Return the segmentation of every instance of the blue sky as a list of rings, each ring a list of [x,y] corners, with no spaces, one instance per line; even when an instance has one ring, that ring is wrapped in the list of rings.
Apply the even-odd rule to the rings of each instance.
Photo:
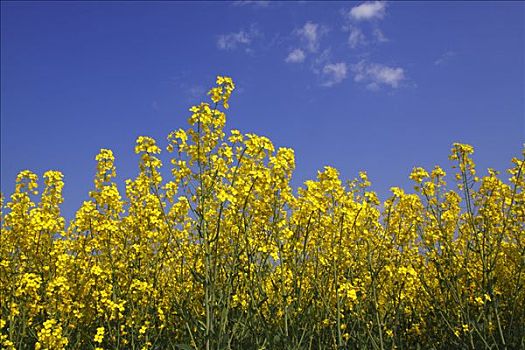
[[[138,157],[132,152],[137,135],[153,136],[163,148],[169,131],[186,126],[189,106],[203,100],[216,75],[232,75],[238,87],[232,99],[226,127],[268,136],[276,146],[292,147],[296,153],[295,187],[314,176],[325,164],[338,168],[343,179],[353,179],[361,169],[367,171],[375,189],[383,200],[392,186],[412,187],[407,177],[414,166],[450,165],[447,157],[453,142],[471,143],[475,148],[475,159],[483,175],[487,167],[505,170],[513,156],[519,156],[525,140],[525,3],[516,2],[168,2],[1,2],[1,192],[11,194],[17,172],[28,168],[41,176],[49,168],[63,171],[65,178],[63,213],[70,218],[91,189],[96,164],[94,158],[100,148],[110,148],[115,152],[119,184],[138,173]]]

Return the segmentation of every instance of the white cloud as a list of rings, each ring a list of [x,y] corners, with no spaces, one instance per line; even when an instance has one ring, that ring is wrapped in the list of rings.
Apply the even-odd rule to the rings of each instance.
[[[193,86],[191,86],[188,90],[189,95],[190,93],[191,98],[195,99],[201,97],[205,94],[206,91],[204,87],[203,86],[195,85]]]
[[[394,88],[398,88],[401,82],[406,79],[404,69],[399,67],[391,67],[380,64],[368,63],[364,61],[361,61],[353,66],[352,70],[354,74],[354,81],[358,82],[367,83],[367,88],[374,90],[379,88],[382,85],[386,85]]]
[[[446,63],[455,56],[456,56],[456,52],[450,51],[448,51],[443,54],[436,60],[434,61],[434,65],[442,65]]]
[[[319,45],[321,37],[327,32],[326,28],[318,24],[309,21],[301,28],[297,30],[297,33],[306,44],[308,51],[315,52],[319,49]]]
[[[343,31],[349,32],[348,43],[351,48],[354,49],[361,45],[387,42],[388,38],[384,34],[375,21],[370,28],[362,25],[359,21],[378,19],[382,19],[386,14],[386,1],[368,1],[352,8],[349,10],[340,10],[345,20],[345,23],[342,28]]]
[[[347,65],[343,61],[338,63],[330,64],[326,64],[323,68],[322,72],[326,80],[322,85],[329,87],[339,83],[343,81],[347,76]]]
[[[244,45],[246,46],[250,44],[254,38],[260,34],[258,30],[253,25],[249,31],[241,30],[237,32],[219,35],[217,39],[217,47],[222,50],[231,50],[235,49],[239,46]]]
[[[217,44],[218,48],[224,50],[228,50],[235,49],[238,45],[243,44],[250,44],[251,40],[250,36],[244,31],[242,30],[238,32],[220,35],[217,40]]]
[[[349,13],[350,17],[356,20],[364,20],[381,19],[385,16],[386,12],[386,2],[382,1],[369,1],[357,6],[352,8]]]
[[[183,71],[176,76],[169,78],[170,83],[175,87],[177,95],[182,96],[186,102],[194,103],[199,99],[206,95],[206,89],[204,86],[187,84],[190,80],[188,71]]]
[[[327,48],[321,51],[322,52],[317,53],[313,60],[312,60],[310,68],[312,72],[318,75],[323,73],[322,72],[324,66],[328,64],[332,61],[332,57],[331,48]]]
[[[304,61],[306,56],[303,50],[299,49],[295,49],[289,53],[285,60],[285,62],[290,63],[300,63]]]
[[[349,30],[350,30],[350,34],[348,38],[348,44],[349,44],[351,48],[355,48],[361,44],[365,44],[366,40],[365,36],[359,27],[351,26]]]
[[[378,42],[388,42],[389,40],[379,28],[375,28],[373,32],[374,37],[375,37]]]

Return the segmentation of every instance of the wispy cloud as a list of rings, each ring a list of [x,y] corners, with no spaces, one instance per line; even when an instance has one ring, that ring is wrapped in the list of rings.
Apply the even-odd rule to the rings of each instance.
[[[323,73],[323,67],[333,62],[332,57],[332,53],[331,48],[326,48],[317,54],[311,62],[311,66],[310,67],[311,71],[317,75],[319,75]]]
[[[206,90],[203,86],[197,85],[192,85],[194,86],[190,86],[188,89],[189,96],[193,99],[201,97],[205,94]]]
[[[390,67],[385,65],[373,63],[369,63],[365,61],[361,61],[351,67],[354,74],[354,81],[364,83],[366,83],[368,88],[372,90],[376,90],[382,86],[389,86],[393,88],[398,88],[402,81],[406,80],[404,68],[398,67]]]
[[[176,76],[174,76],[169,78],[169,83],[175,87],[177,95],[183,97],[185,101],[189,103],[193,103],[197,100],[202,98],[206,92],[206,88],[200,85],[196,85],[188,83],[191,79],[188,71],[183,71]],[[155,103],[154,108],[158,108],[159,104]]]
[[[224,50],[233,50],[241,46],[247,46],[251,44],[254,38],[260,34],[258,30],[253,26],[248,31],[244,30],[239,31],[226,34],[222,34],[218,36],[216,44],[219,49]]]
[[[305,60],[306,56],[303,50],[299,49],[295,49],[289,53],[285,60],[285,62],[290,63],[301,63]]]
[[[373,32],[373,35],[378,42],[388,42],[389,40],[379,28],[375,28]]]
[[[305,42],[307,49],[311,52],[315,52],[319,50],[320,41],[322,36],[327,33],[327,28],[319,24],[308,21],[302,28],[296,30],[297,35]]]
[[[217,48],[224,50],[231,50],[237,48],[237,46],[245,44],[245,45],[250,43],[251,39],[247,32],[242,30],[238,32],[220,35],[217,40]]]
[[[341,30],[349,32],[348,41],[348,45],[353,49],[371,43],[380,43],[387,42],[388,38],[384,34],[378,26],[378,20],[383,19],[386,14],[386,2],[382,1],[376,1],[374,2],[366,2],[353,7],[349,10],[342,10],[341,13],[346,21]],[[374,29],[368,32],[363,30],[367,28],[360,23],[365,21],[372,21],[371,26]]]
[[[330,87],[339,83],[343,81],[347,76],[347,71],[348,71],[346,63],[342,62],[338,62],[340,63],[326,64],[323,68],[322,72],[325,80],[322,86]]]
[[[359,21],[364,20],[381,19],[385,16],[386,12],[386,2],[382,1],[370,1],[359,5],[352,8],[349,13],[350,17],[354,19]]]
[[[447,51],[434,61],[434,65],[442,65],[446,63],[451,60],[455,55],[456,57],[456,52],[452,51]]]
[[[350,33],[348,39],[348,44],[349,44],[351,48],[355,48],[360,45],[366,43],[366,38],[364,34],[361,29],[355,26],[350,26],[349,29]]]

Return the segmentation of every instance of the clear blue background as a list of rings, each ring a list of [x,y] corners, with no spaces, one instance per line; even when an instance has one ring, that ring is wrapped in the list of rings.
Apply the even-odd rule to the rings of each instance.
[[[186,126],[189,107],[204,98],[216,75],[232,75],[238,87],[231,101],[227,127],[268,136],[277,146],[293,147],[296,152],[295,186],[299,186],[327,164],[339,169],[343,179],[352,179],[361,170],[367,170],[374,188],[382,199],[387,198],[391,186],[411,187],[408,176],[413,166],[449,165],[447,158],[452,143],[458,141],[472,144],[476,150],[475,159],[483,175],[487,166],[502,170],[508,168],[511,157],[520,155],[525,137],[525,49],[525,6],[524,2],[388,3],[383,18],[351,22],[342,15],[361,3],[325,2],[282,3],[152,2],[1,2],[1,191],[8,196],[13,190],[16,173],[28,168],[41,176],[48,169],[61,170],[65,176],[63,213],[70,219],[91,188],[96,164],[94,158],[100,148],[110,148],[115,152],[119,183],[138,174],[137,157],[132,150],[138,135],[153,136],[163,148],[166,136],[171,130]],[[402,67],[405,76],[397,88],[384,85],[374,91],[355,79],[353,68],[361,60],[389,67]],[[320,36],[318,52],[308,51],[299,31],[308,22],[317,24]],[[345,79],[328,87],[322,69],[327,63],[343,63],[348,67]],[[234,48],[220,49],[219,36],[244,31],[250,42],[233,42]],[[348,43],[348,24],[363,31],[368,41],[353,49]],[[286,56],[295,48],[301,48],[307,57],[303,63],[285,63]],[[380,30],[389,41],[375,40],[372,34],[375,29]]]

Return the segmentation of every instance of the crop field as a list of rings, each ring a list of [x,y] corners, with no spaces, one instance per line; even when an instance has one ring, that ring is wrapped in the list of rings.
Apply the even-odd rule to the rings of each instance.
[[[163,147],[171,159],[168,165],[160,161],[161,146],[151,137],[140,136],[134,150],[140,156],[138,177],[125,182],[125,193],[118,192],[113,152],[106,148],[99,151],[93,188],[69,225],[61,214],[63,175],[58,171],[47,171],[41,179],[29,170],[19,172],[11,197],[2,196],[0,231],[0,345],[1,349],[183,349],[514,349],[525,348],[525,150],[509,161],[507,171],[476,170],[473,146],[453,143],[449,158],[454,165],[452,175],[437,166],[431,169],[414,168],[410,176],[415,188],[392,187],[389,199],[380,202],[364,171],[355,180],[344,182],[335,168],[326,167],[296,191],[290,184],[295,164],[293,149],[275,148],[268,138],[235,130],[224,132],[229,99],[235,87],[231,78],[220,76],[209,92],[210,101],[191,107],[187,128],[170,132]]]

